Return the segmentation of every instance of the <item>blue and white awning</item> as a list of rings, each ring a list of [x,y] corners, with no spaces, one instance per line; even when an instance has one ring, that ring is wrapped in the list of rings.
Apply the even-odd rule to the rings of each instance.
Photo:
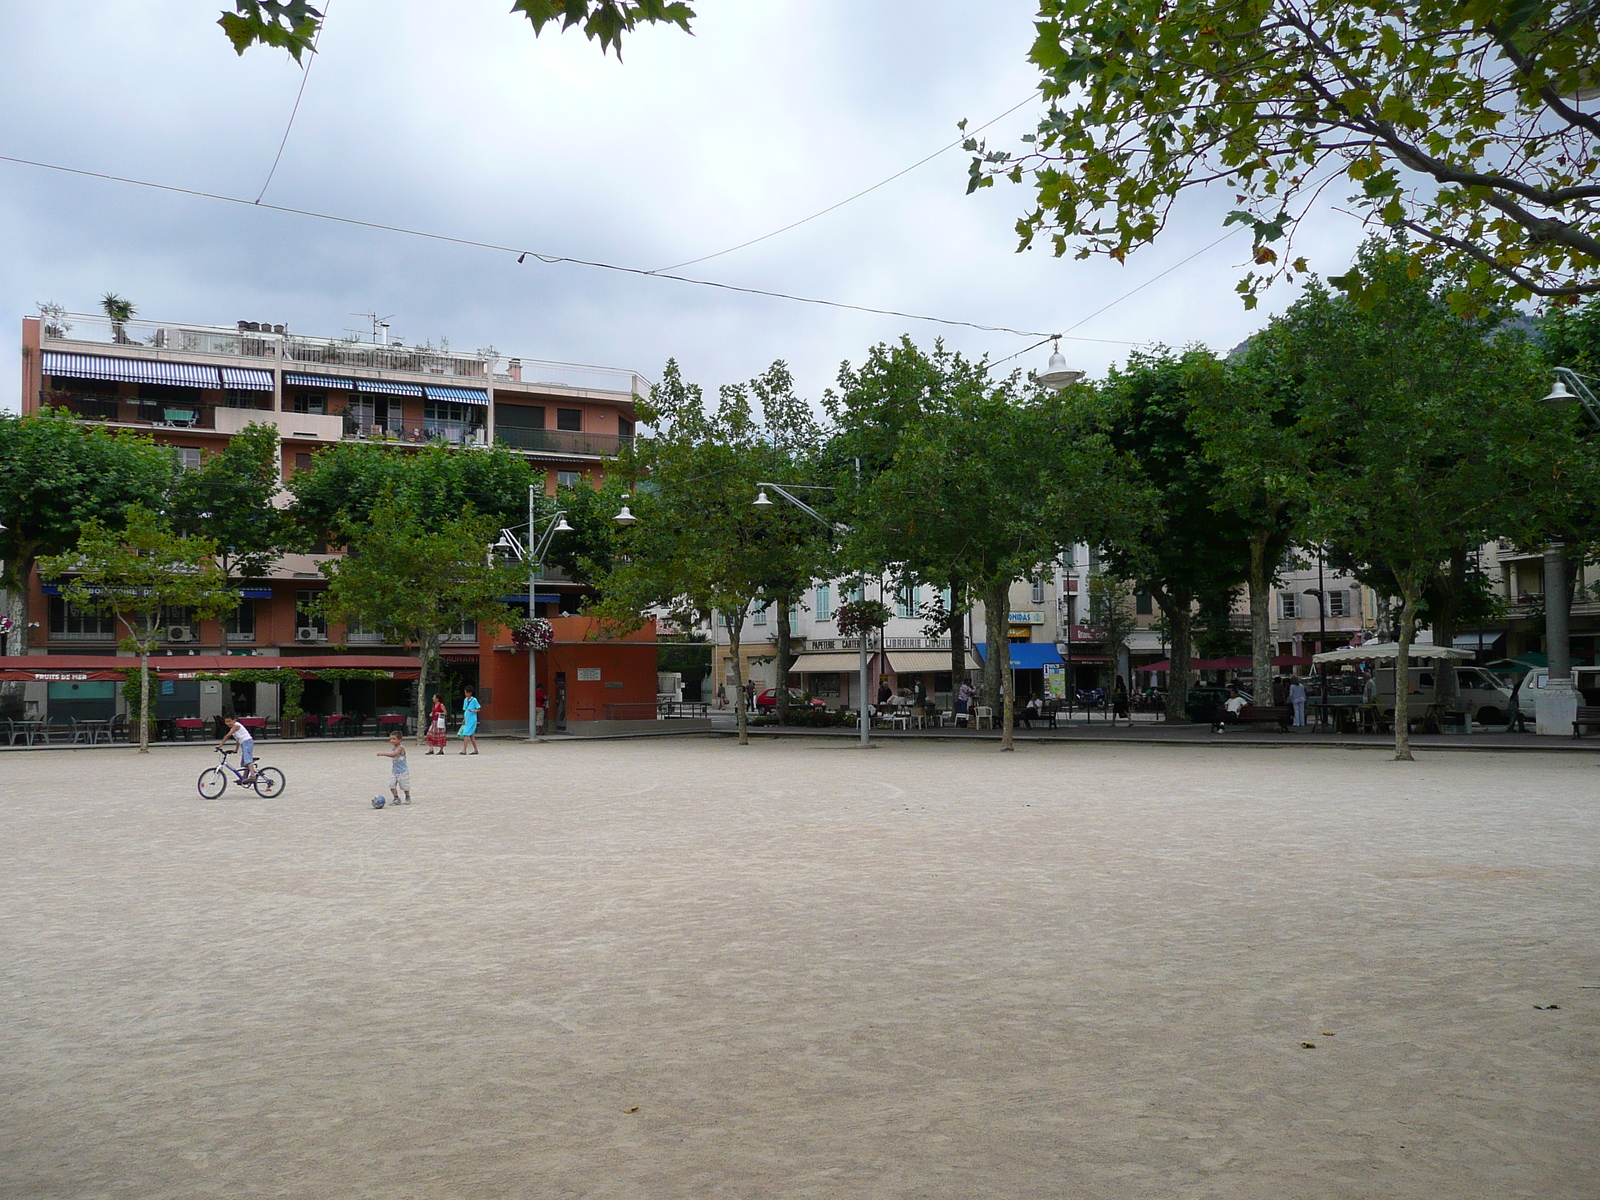
[[[482,389],[428,384],[424,388],[427,399],[435,401],[487,406],[488,402],[488,394],[486,389]]]
[[[258,368],[243,368],[223,366],[220,370],[225,388],[235,390],[273,391],[274,385],[271,371]]]
[[[354,382],[357,390],[362,393],[422,397],[424,393],[421,385],[384,380],[358,379]]]
[[[303,373],[285,372],[284,382],[290,385],[349,391],[356,387],[351,379]]]
[[[124,382],[159,384],[206,389],[220,389],[222,385],[218,368],[214,366],[138,358],[125,358],[44,350],[42,357],[42,373],[51,376]]]

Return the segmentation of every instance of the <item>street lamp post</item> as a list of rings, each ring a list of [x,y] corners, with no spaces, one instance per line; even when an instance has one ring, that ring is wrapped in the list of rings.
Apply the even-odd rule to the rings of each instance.
[[[536,616],[536,585],[543,568],[545,558],[555,535],[573,531],[567,522],[565,509],[557,509],[541,530],[536,526],[536,485],[530,484],[528,490],[527,543],[523,543],[511,529],[502,529],[496,548],[509,550],[521,561],[526,563],[529,571],[528,594],[529,618]],[[540,739],[537,664],[537,652],[530,644],[528,693],[529,715],[529,741]]]
[[[1565,734],[1577,716],[1578,696],[1572,684],[1570,642],[1570,618],[1571,594],[1564,545],[1550,542],[1545,548],[1543,556],[1547,659],[1547,679],[1536,700],[1537,733],[1542,734]],[[1600,400],[1589,385],[1600,381],[1565,367],[1555,367],[1553,387],[1542,402],[1561,407],[1577,402],[1591,422],[1600,427]]]
[[[772,491],[798,510],[827,527],[834,533],[848,532],[848,527],[831,521],[779,483],[757,481],[758,495],[752,506],[766,508],[775,506],[766,493]],[[864,747],[870,745],[870,719],[868,711],[869,637],[866,630],[862,630],[859,641],[859,744]],[[787,679],[777,681],[780,687],[787,687]],[[833,490],[828,488],[817,488],[813,490]],[[863,581],[862,593],[864,599],[865,589]]]

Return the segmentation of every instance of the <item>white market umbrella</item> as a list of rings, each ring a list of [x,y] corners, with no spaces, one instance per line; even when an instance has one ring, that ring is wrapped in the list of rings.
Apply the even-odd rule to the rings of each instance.
[[[1377,661],[1393,662],[1398,658],[1399,648],[1395,641],[1344,647],[1314,655],[1313,664]],[[1447,646],[1431,644],[1413,644],[1409,649],[1408,658],[1414,660],[1430,660],[1445,659],[1466,660],[1475,656],[1472,651]]]

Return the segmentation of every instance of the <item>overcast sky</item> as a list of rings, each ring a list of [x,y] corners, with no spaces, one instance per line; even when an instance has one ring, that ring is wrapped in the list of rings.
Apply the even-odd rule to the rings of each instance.
[[[696,34],[651,27],[626,41],[621,64],[575,32],[539,36],[502,0],[334,0],[298,117],[267,202],[652,270],[714,252],[799,219],[889,176],[956,138],[956,121],[985,122],[1033,94],[1036,77],[1026,61],[1034,8],[1024,0],[697,0]],[[108,290],[133,299],[142,318],[225,325],[244,319],[286,323],[298,332],[338,337],[376,309],[407,342],[446,337],[457,347],[630,368],[655,379],[669,355],[706,386],[750,377],[781,357],[812,398],[833,380],[839,363],[903,332],[997,358],[1026,346],[1022,338],[798,304],[510,256],[0,163],[0,345],[12,367],[0,375],[0,407],[18,407],[20,319],[48,300],[85,312]],[[253,199],[263,186],[302,78],[292,59],[266,47],[237,58],[216,24],[219,0],[61,0],[51,4],[0,3],[2,153]],[[1183,204],[1161,241],[1121,265],[1015,253],[1014,221],[1027,207],[1028,191],[1007,185],[965,196],[967,156],[958,148],[836,212],[750,248],[684,270],[704,279],[1028,330],[1065,329],[1219,237],[1229,195],[1198,196]],[[1240,234],[1077,329],[1063,348],[1072,364],[1098,374],[1138,343],[1235,345],[1263,322],[1232,294],[1248,244]],[[1297,244],[1325,273],[1343,269],[1360,234],[1351,221],[1329,214]],[[1038,110],[1031,102],[988,133],[1012,146]],[[1293,294],[1280,288],[1263,307],[1281,309]],[[1042,368],[1048,347],[1020,360]]]

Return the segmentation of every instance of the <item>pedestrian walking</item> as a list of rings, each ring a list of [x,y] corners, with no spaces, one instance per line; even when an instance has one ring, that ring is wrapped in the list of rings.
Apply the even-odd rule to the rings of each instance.
[[[968,725],[970,718],[974,693],[968,681],[963,680],[958,688],[955,709],[958,724],[962,726]]]
[[[1129,697],[1125,682],[1122,676],[1118,675],[1115,681],[1113,696],[1113,720],[1126,719],[1131,728],[1131,715],[1129,707]]]
[[[753,680],[746,680],[743,690],[745,707],[749,711],[753,711],[755,707],[756,689],[755,684]]]
[[[481,704],[474,695],[474,688],[470,684],[464,688],[463,712],[463,721],[460,732],[463,743],[462,755],[467,754],[469,744],[471,748],[470,754],[475,755],[479,753],[475,736]]]
[[[391,748],[389,752],[378,752],[378,756],[392,759],[390,790],[394,803],[400,803],[403,792],[405,804],[411,803],[411,782],[405,748],[401,734],[397,732],[390,735],[390,744]]]
[[[432,704],[426,730],[425,741],[429,747],[424,756],[444,753],[447,742],[446,731],[446,710],[438,693],[432,696]]]
[[[1304,728],[1306,723],[1305,718],[1305,709],[1307,697],[1305,686],[1299,677],[1295,676],[1291,681],[1288,693],[1288,698],[1293,710],[1293,719],[1292,723],[1295,728]]]

